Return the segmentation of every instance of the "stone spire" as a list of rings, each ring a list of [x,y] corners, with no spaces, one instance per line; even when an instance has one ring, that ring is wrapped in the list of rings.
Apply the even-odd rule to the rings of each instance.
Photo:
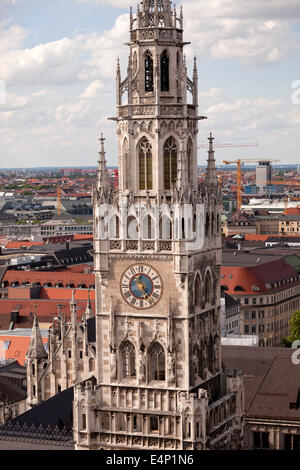
[[[142,0],[142,10],[141,14],[142,16],[142,27],[173,27],[172,17],[171,0]]]
[[[88,291],[88,299],[86,308],[85,313],[85,318],[86,320],[92,318],[93,315],[91,306],[90,297],[90,291]]]
[[[77,304],[75,298],[75,290],[73,290],[72,293],[72,297],[70,303],[71,322],[73,328],[77,327],[76,326],[77,320]]]
[[[104,145],[105,140],[102,133],[101,136],[99,140],[100,142],[100,148],[98,164],[98,178],[97,183],[98,189],[102,189],[109,188],[110,186],[109,176],[108,175],[106,163]]]
[[[48,357],[43,344],[41,333],[38,322],[36,310],[36,304],[35,306],[35,310],[33,323],[31,336],[31,340],[29,348],[25,356],[29,359],[45,359]]]
[[[216,170],[215,160],[214,156],[215,152],[214,153],[213,143],[214,139],[212,135],[212,133],[210,133],[210,137],[208,138],[209,142],[209,147],[208,154],[206,180],[207,184],[212,184],[216,185],[218,182]]]

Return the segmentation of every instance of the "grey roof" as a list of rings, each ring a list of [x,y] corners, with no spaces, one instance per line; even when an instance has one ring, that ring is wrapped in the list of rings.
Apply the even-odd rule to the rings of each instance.
[[[299,384],[299,365],[293,364],[292,355],[295,350],[288,348],[277,347],[269,348],[268,347],[222,346],[222,359],[225,367],[231,369],[237,368],[242,370],[244,375],[245,399],[246,417],[258,418],[279,419],[294,421],[300,421]],[[296,408],[291,407],[292,403]]]
[[[262,253],[260,254],[251,252],[247,252],[242,250],[224,249],[222,253],[222,266],[243,267],[254,266],[272,261],[276,259],[280,259],[283,257],[279,255],[277,256]]]

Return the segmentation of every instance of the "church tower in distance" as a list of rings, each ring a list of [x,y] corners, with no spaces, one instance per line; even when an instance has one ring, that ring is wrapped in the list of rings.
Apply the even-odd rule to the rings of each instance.
[[[183,13],[178,14],[169,0],[145,0],[139,5],[135,18],[130,10],[130,51],[127,77],[122,79],[118,62],[116,78],[117,98],[117,114],[116,121],[119,146],[119,190],[113,190],[108,176],[103,135],[100,139],[99,165],[97,185],[94,191],[94,266],[96,281],[96,373],[93,379],[74,386],[74,437],[77,449],[133,449],[178,450],[211,449],[237,449],[241,447],[243,436],[243,381],[240,371],[223,371],[221,357],[220,300],[221,231],[221,187],[216,174],[212,134],[210,134],[206,178],[200,185],[197,176],[197,144],[198,124],[204,117],[198,115],[198,79],[196,59],[191,79],[188,75],[184,54]]]

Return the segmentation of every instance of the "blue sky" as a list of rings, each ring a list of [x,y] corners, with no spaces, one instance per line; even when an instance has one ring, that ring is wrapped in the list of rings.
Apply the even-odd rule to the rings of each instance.
[[[0,104],[0,167],[63,166],[95,165],[97,161],[98,143],[97,139],[101,132],[105,133],[108,164],[117,165],[117,139],[114,123],[106,118],[115,115],[115,60],[120,56],[123,74],[126,72],[128,49],[122,44],[128,40],[128,15],[130,2],[125,0],[27,0],[0,0],[0,78],[6,87],[5,103]],[[225,158],[235,159],[239,157],[280,159],[282,163],[300,163],[300,105],[292,102],[292,83],[300,79],[300,0],[184,0],[182,4],[185,18],[185,40],[193,43],[185,49],[191,75],[194,53],[198,59],[200,113],[208,117],[207,121],[200,123],[199,141],[204,141],[212,130],[218,142],[259,142],[259,147],[216,151],[216,158],[219,163]],[[205,150],[199,150],[198,163],[203,164],[206,158]]]

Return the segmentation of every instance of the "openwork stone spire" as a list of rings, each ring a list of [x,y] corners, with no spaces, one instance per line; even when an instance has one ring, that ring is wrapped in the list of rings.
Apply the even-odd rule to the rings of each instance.
[[[142,9],[141,13],[142,19],[142,27],[173,27],[172,17],[171,0],[143,0],[142,5]]]
[[[207,183],[216,185],[218,181],[217,176],[216,170],[215,159],[214,154],[215,154],[213,146],[214,136],[213,138],[212,133],[210,133],[210,137],[208,138],[209,142],[209,147],[208,154],[206,180]]]
[[[98,189],[102,189],[110,187],[109,177],[108,175],[106,163],[104,145],[105,139],[101,133],[101,136],[99,140],[100,142],[100,148],[98,164],[98,179],[97,181]]]
[[[34,359],[44,359],[48,357],[43,344],[41,333],[38,322],[36,310],[36,306],[35,305],[35,310],[32,330],[31,339],[30,345],[26,355],[27,358]]]

